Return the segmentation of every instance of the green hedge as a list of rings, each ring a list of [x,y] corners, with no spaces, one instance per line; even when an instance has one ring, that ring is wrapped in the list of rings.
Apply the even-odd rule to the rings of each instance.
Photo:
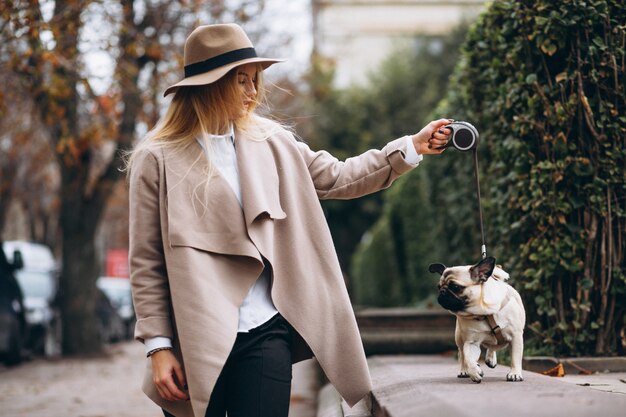
[[[471,118],[481,125],[492,157],[487,170],[490,179],[491,216],[498,238],[498,252],[513,274],[526,303],[533,344],[537,349],[556,354],[589,354],[616,351],[621,344],[618,335],[623,328],[626,311],[625,259],[626,239],[626,142],[626,70],[625,65],[626,9],[621,1],[497,1],[472,30],[465,45],[464,64],[457,73],[458,86],[463,86],[463,108],[472,109]]]
[[[488,246],[490,251],[513,277],[512,282],[523,296],[528,315],[527,352],[574,355],[603,354],[622,351],[626,303],[625,253],[626,249],[626,70],[625,66],[626,10],[622,1],[508,1],[494,2],[470,30],[446,100],[440,104],[440,114],[473,122],[481,133],[480,155]],[[457,254],[478,243],[476,224],[468,219],[477,217],[470,201],[474,201],[472,185],[465,183],[472,160],[446,152],[444,161],[428,168],[431,181],[441,186],[432,188],[430,201],[437,201],[434,222],[445,224],[445,234],[431,237],[445,254],[444,263],[455,264]],[[477,261],[477,255],[466,257],[466,263]]]

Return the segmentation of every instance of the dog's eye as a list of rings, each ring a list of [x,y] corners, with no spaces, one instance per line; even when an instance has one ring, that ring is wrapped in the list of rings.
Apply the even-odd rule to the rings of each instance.
[[[452,291],[456,291],[460,289],[460,286],[456,285],[458,284],[453,283],[449,283],[448,286]]]

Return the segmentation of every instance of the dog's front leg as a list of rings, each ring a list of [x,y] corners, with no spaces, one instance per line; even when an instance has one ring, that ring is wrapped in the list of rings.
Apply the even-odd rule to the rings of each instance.
[[[482,382],[482,372],[478,364],[478,359],[479,361],[481,351],[479,342],[466,342],[463,346],[463,354],[464,358],[465,366],[472,381],[478,383]]]
[[[511,369],[506,378],[508,382],[509,381],[523,381],[522,370],[523,344],[523,336],[520,331],[520,333],[514,334],[511,343]]]
[[[465,358],[463,352],[464,341],[462,335],[458,320],[457,321],[455,331],[455,342],[457,346],[458,350],[458,360],[460,368],[459,374],[456,376],[459,378],[468,378],[469,376],[467,368],[465,364]]]

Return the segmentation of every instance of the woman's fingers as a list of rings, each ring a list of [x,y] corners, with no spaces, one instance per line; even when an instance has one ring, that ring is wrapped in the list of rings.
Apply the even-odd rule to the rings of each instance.
[[[421,130],[417,134],[413,135],[413,142],[417,152],[423,154],[438,154],[443,152],[445,146],[450,138],[451,129],[444,127],[451,122],[451,119],[439,119],[429,123]]]
[[[188,400],[188,395],[179,388],[176,384],[172,375],[171,377],[164,381],[165,390],[170,394],[171,400],[175,401],[178,400]]]
[[[184,373],[182,369],[182,368],[178,365],[174,367],[174,373],[179,383],[178,385],[184,389],[185,390],[187,389],[186,380]]]
[[[151,356],[153,373],[154,383],[160,396],[165,399],[170,401],[189,400],[188,393],[183,392],[177,384],[176,381],[180,382],[180,386],[184,386],[186,382],[182,369],[176,357],[172,354],[171,350],[163,350],[155,353]]]
[[[445,146],[449,141],[452,130],[445,126],[450,123],[450,119],[439,119],[430,123],[432,131],[428,143],[430,149],[436,149]]]
[[[154,382],[160,395],[165,399],[171,401],[179,401],[188,399],[188,395],[184,392],[179,389],[175,382],[172,373],[168,376],[160,379]]]
[[[451,129],[444,127],[440,127],[435,131],[431,134],[431,138],[428,141],[432,148],[435,148],[443,146],[448,142],[451,133]]]

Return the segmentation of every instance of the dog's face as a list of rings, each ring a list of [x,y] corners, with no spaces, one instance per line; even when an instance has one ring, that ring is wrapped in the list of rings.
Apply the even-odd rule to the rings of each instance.
[[[465,311],[473,302],[476,298],[476,285],[483,283],[492,275],[495,267],[495,258],[491,257],[487,257],[475,265],[471,266],[459,266],[447,268],[444,264],[431,264],[428,271],[442,274],[438,286],[439,291],[438,298],[438,303],[444,308],[454,313]]]

